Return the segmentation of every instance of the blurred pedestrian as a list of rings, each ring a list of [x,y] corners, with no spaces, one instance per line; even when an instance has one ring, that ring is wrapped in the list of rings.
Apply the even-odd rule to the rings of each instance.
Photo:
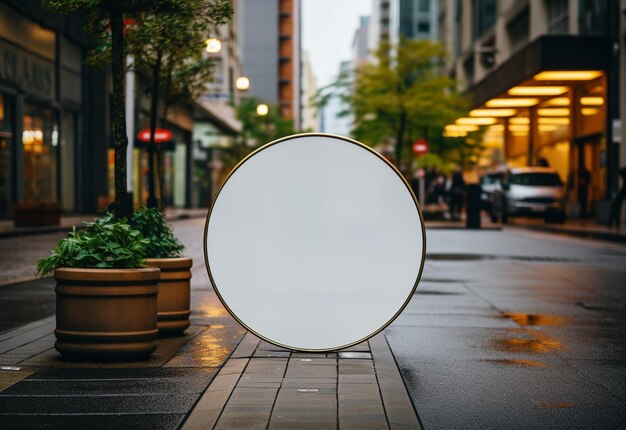
[[[622,179],[622,185],[614,199],[612,203],[611,210],[611,214],[609,220],[609,227],[612,227],[614,224],[619,230],[620,226],[621,216],[621,211],[624,201],[626,198],[626,165],[619,170],[619,174]]]
[[[453,220],[457,220],[461,218],[461,212],[462,210],[466,185],[461,171],[458,170],[453,173],[450,183],[450,186],[448,200],[449,205],[450,217]]]
[[[586,217],[587,213],[588,191],[591,180],[591,175],[589,171],[583,166],[579,172],[578,181],[578,198],[580,206],[580,213],[581,217]]]

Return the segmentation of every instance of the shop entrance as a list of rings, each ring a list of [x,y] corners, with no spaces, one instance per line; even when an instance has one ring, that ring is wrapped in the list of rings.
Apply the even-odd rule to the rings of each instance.
[[[576,161],[575,165],[577,169],[575,177],[576,183],[576,193],[577,201],[580,206],[580,217],[586,217],[591,215],[595,212],[592,203],[603,198],[605,183],[605,172],[604,153],[602,150],[602,135],[594,135],[587,137],[576,139]]]

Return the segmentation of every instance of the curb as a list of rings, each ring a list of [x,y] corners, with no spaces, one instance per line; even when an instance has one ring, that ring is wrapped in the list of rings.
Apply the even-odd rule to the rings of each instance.
[[[15,228],[10,230],[0,231],[0,239],[5,238],[36,235],[41,234],[52,233],[69,232],[73,230],[73,226],[47,226],[45,227],[29,227]],[[189,219],[202,218],[206,218],[206,213],[201,214],[191,213],[183,213],[171,217],[167,217],[165,221],[172,222]],[[98,216],[95,213],[93,217]],[[88,221],[87,219],[82,221]]]
[[[597,231],[585,229],[580,229],[563,227],[540,225],[520,225],[519,227],[529,230],[545,232],[570,236],[591,239],[607,241],[618,243],[626,244],[626,234],[608,231]]]

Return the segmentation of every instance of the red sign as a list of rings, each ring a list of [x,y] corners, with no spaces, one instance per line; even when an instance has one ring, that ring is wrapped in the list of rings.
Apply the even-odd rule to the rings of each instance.
[[[157,143],[161,143],[169,141],[173,138],[173,134],[170,130],[166,129],[157,128],[155,129],[154,142]],[[143,129],[138,134],[138,139],[143,142],[150,142],[150,129]]]
[[[420,138],[413,143],[412,148],[413,152],[418,155],[426,154],[429,150],[429,146],[428,142],[424,139]]]

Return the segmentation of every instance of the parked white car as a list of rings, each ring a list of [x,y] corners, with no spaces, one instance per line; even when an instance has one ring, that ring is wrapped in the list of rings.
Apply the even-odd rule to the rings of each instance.
[[[563,222],[565,218],[564,208],[565,192],[564,184],[555,169],[543,167],[524,167],[511,169],[504,175],[500,189],[493,191],[493,202],[492,221],[496,222],[500,218],[505,224],[511,216],[542,216],[547,221]]]

